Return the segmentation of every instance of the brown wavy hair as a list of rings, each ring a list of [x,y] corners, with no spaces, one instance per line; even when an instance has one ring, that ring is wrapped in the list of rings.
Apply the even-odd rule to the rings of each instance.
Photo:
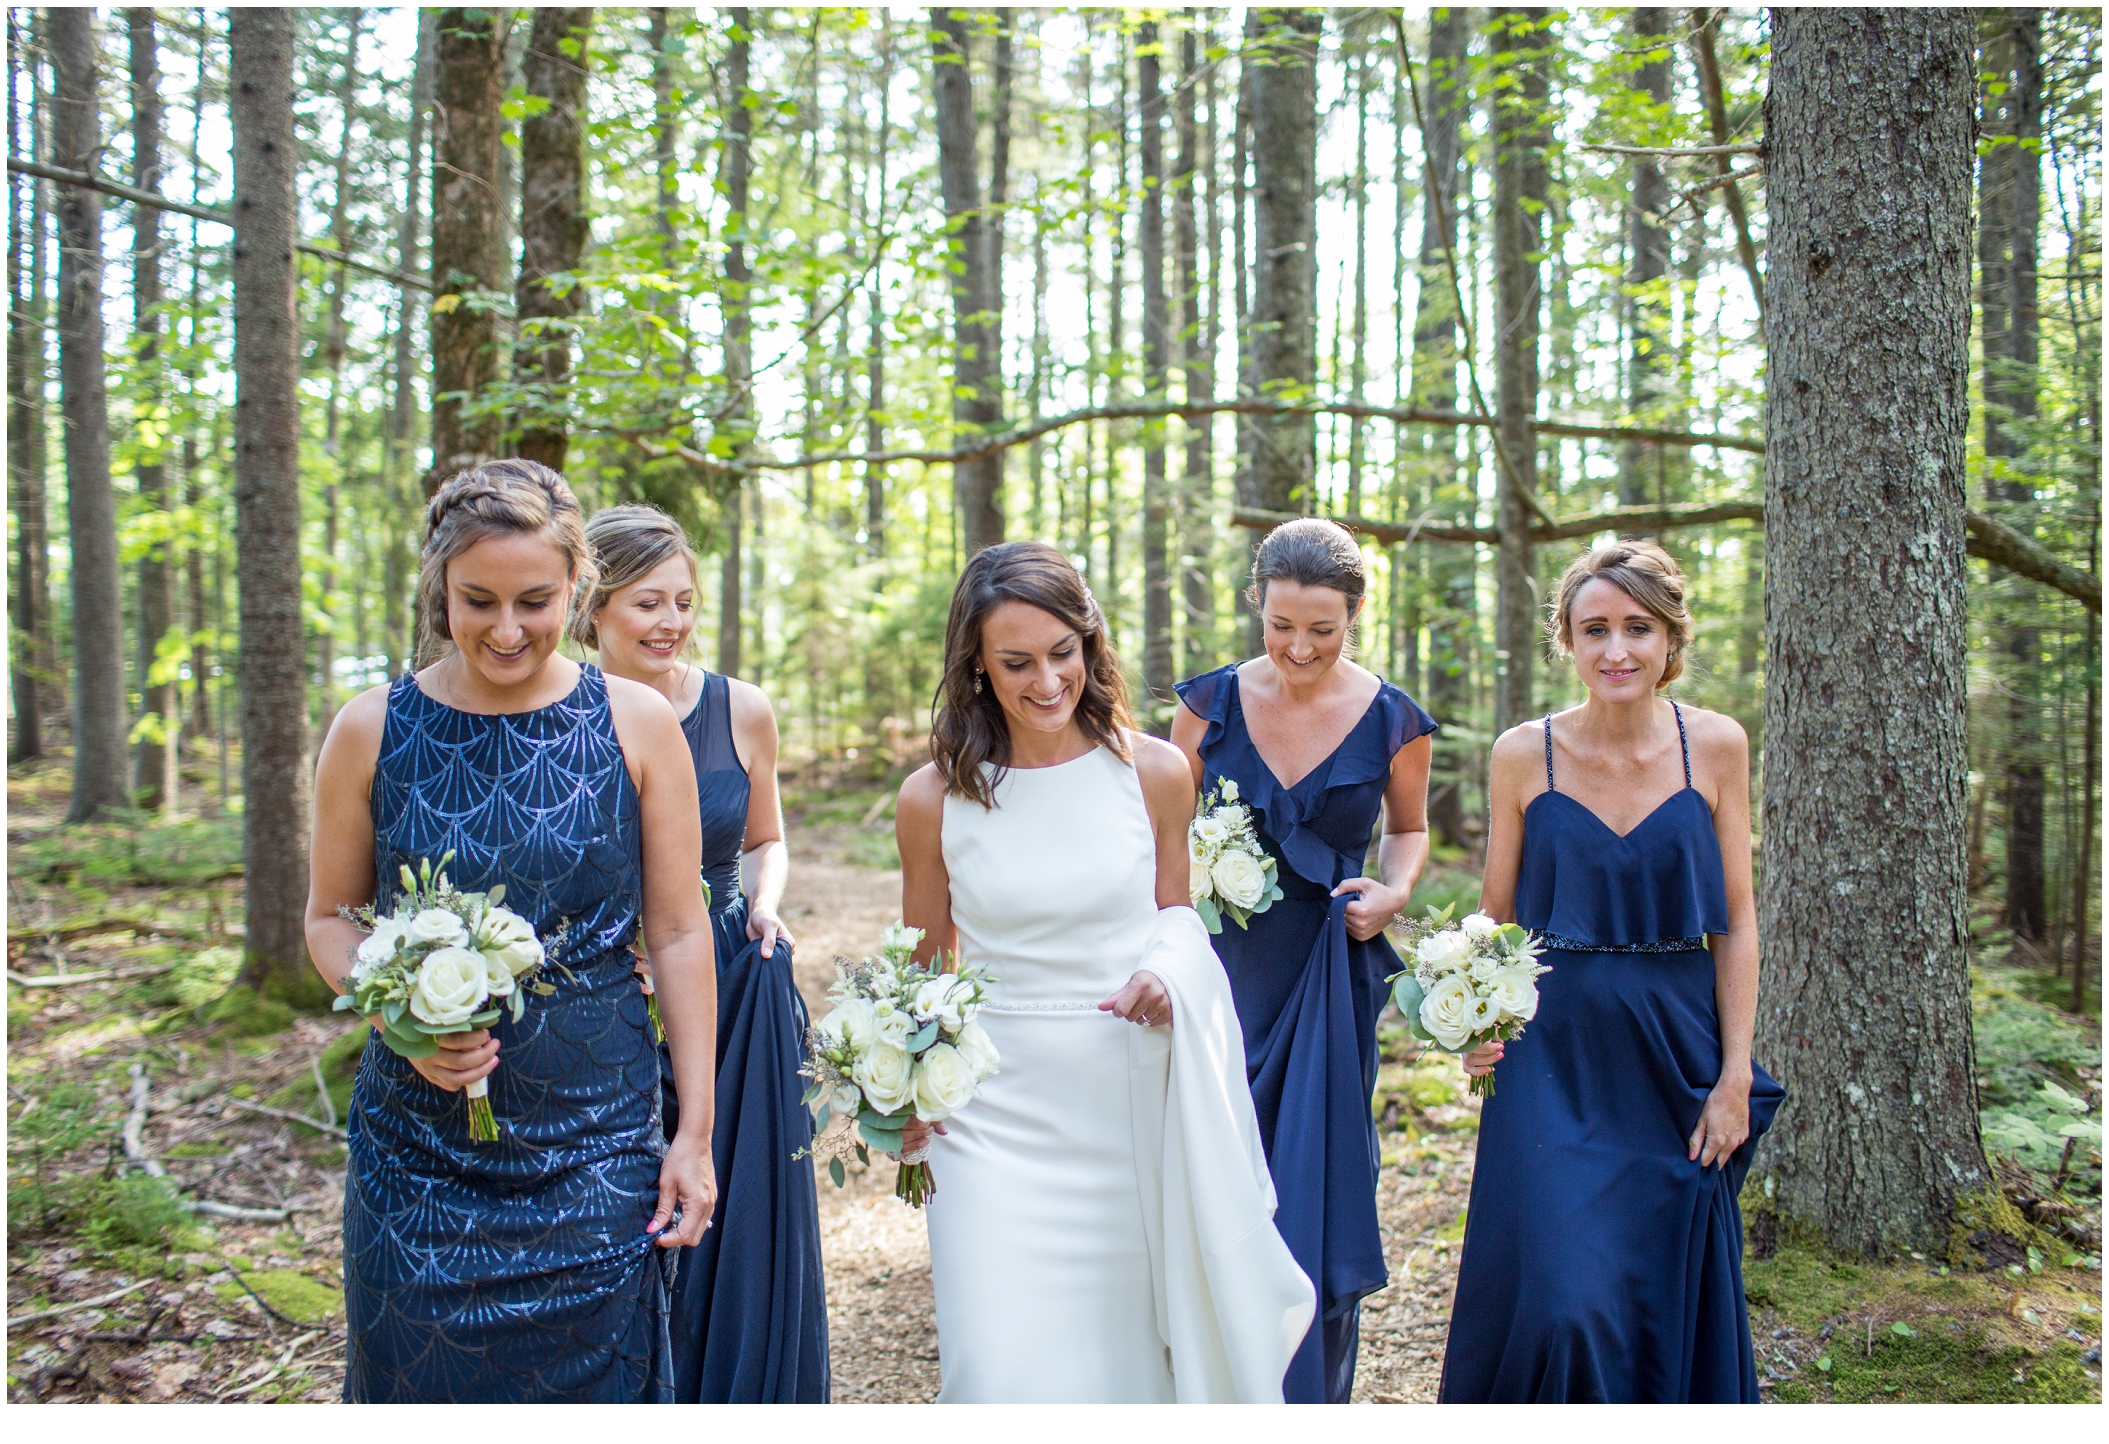
[[[560,474],[542,463],[511,457],[487,462],[459,473],[442,484],[428,505],[418,584],[422,661],[441,658],[453,644],[447,620],[446,574],[449,563],[479,541],[489,537],[523,533],[541,533],[564,555],[573,583],[573,603],[592,590],[596,574],[577,499]]]
[[[934,702],[929,751],[948,792],[993,808],[995,790],[1010,762],[1009,727],[992,688],[977,694],[975,685],[986,619],[998,606],[1016,600],[1047,612],[1079,634],[1085,662],[1084,682],[1074,716],[1088,738],[1128,762],[1131,756],[1126,733],[1133,726],[1125,681],[1103,614],[1075,567],[1061,551],[1042,542],[1022,541],[993,545],[973,556],[955,589],[946,629],[943,672]]]
[[[585,533],[598,574],[592,585],[580,587],[569,633],[584,648],[599,650],[598,615],[613,594],[639,581],[671,557],[685,559],[693,587],[700,587],[697,559],[679,522],[660,509],[643,504],[625,504],[602,509],[586,524]],[[697,637],[692,631],[686,650],[694,651]]]
[[[1659,621],[1668,633],[1669,647],[1665,669],[1656,686],[1659,692],[1684,674],[1684,653],[1693,638],[1694,624],[1686,602],[1686,579],[1675,559],[1657,543],[1637,540],[1616,542],[1584,552],[1567,567],[1556,593],[1546,628],[1552,648],[1562,659],[1572,657],[1572,611],[1581,588],[1597,578],[1611,583]]]

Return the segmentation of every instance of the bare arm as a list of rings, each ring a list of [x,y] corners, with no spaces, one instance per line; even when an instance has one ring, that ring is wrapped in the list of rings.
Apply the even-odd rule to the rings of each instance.
[[[957,938],[951,912],[949,878],[942,852],[944,784],[934,765],[926,765],[906,779],[897,798],[895,824],[897,845],[902,861],[902,917],[904,924],[924,931],[914,957],[923,964],[941,951],[949,957],[956,952]]]
[[[788,856],[777,775],[779,736],[773,709],[766,695],[750,684],[732,678],[730,700],[736,748],[749,777],[750,797],[745,826],[745,869],[751,880],[747,936],[761,941],[765,952],[773,950],[777,936],[792,944],[795,940],[781,921],[780,908],[788,877]]]
[[[1205,766],[1198,749],[1205,737],[1207,725],[1206,721],[1190,710],[1183,701],[1175,709],[1169,740],[1184,756],[1188,764],[1194,789],[1199,792],[1205,774]]]
[[[1349,878],[1333,891],[1335,896],[1354,891],[1356,898],[1348,904],[1345,921],[1350,937],[1362,942],[1377,937],[1406,906],[1428,859],[1427,787],[1432,755],[1432,736],[1424,735],[1402,746],[1392,759],[1384,797],[1384,831],[1379,844],[1378,879]]]
[[[714,1116],[716,997],[712,933],[700,886],[701,836],[693,762],[671,705],[656,690],[612,676],[607,681],[614,726],[641,803],[643,879],[643,933],[681,1104],[679,1126],[662,1166],[658,1208],[646,1232],[659,1233],[662,1247],[696,1243],[708,1225],[717,1199],[710,1135]],[[669,1229],[677,1203],[681,1214],[678,1228]]]
[[[1722,858],[1727,897],[1729,932],[1712,937],[1721,1057],[1719,1076],[1688,1145],[1689,1156],[1705,1165],[1725,1164],[1748,1135],[1748,1101],[1753,1079],[1751,1062],[1759,968],[1759,955],[1751,849],[1748,742],[1741,726],[1718,714],[1687,715],[1698,724],[1700,767],[1714,790],[1713,817]]]
[[[1489,826],[1479,911],[1500,922],[1515,922],[1515,897],[1522,851],[1525,806],[1543,789],[1543,722],[1523,723],[1498,737],[1489,762]],[[1475,1048],[1464,1056],[1463,1065],[1466,1073],[1476,1076],[1490,1072],[1503,1055],[1506,1046],[1497,1040]]]
[[[1155,899],[1158,909],[1192,906],[1190,891],[1191,860],[1187,839],[1195,804],[1195,791],[1187,761],[1176,747],[1158,739],[1131,733],[1135,766],[1153,831],[1156,872]],[[1173,1021],[1171,1000],[1160,979],[1148,971],[1137,971],[1115,994],[1100,1004],[1100,1009],[1143,1026],[1167,1026]]]

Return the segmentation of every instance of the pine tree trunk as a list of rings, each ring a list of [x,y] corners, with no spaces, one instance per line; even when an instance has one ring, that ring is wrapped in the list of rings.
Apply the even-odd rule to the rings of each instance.
[[[1671,196],[1660,162],[1646,156],[1633,158],[1627,235],[1626,310],[1628,339],[1628,410],[1636,426],[1659,426],[1665,423],[1656,413],[1664,386],[1663,373],[1669,342],[1669,308],[1660,288],[1669,266],[1669,237],[1665,219]],[[1662,59],[1644,59],[1634,73],[1635,99],[1647,104],[1651,130],[1654,116],[1667,114],[1672,91],[1667,45],[1670,11],[1636,7],[1628,18],[1634,49],[1662,54]],[[1661,446],[1648,442],[1628,442],[1621,448],[1619,490],[1621,505],[1643,505],[1649,500],[1661,465]]]
[[[262,993],[293,999],[327,995],[308,963],[304,932],[310,793],[302,636],[295,173],[298,158],[293,115],[294,15],[284,8],[237,8],[231,16],[235,248],[236,488],[238,556],[242,765],[246,935],[242,980]]]
[[[407,285],[398,288],[388,460],[384,482],[391,504],[391,519],[383,546],[383,621],[391,677],[416,666],[416,607],[405,594],[411,591],[417,510],[409,501],[409,470],[414,455],[417,365],[414,350],[414,330],[421,292]],[[407,275],[419,274],[424,189],[430,169],[425,116],[431,111],[436,84],[438,39],[436,10],[421,9],[406,152],[404,205],[397,232],[397,268]],[[405,520],[394,519],[398,509],[409,514]]]
[[[465,419],[460,397],[478,392],[496,377],[498,339],[494,312],[486,305],[465,304],[464,294],[502,292],[509,260],[502,246],[502,213],[499,191],[504,80],[504,29],[497,11],[446,8],[439,15],[434,118],[435,139],[434,194],[431,243],[435,295],[431,314],[432,404],[431,441],[433,469],[424,482],[428,497],[448,478],[489,458],[496,450],[497,427],[491,418]]]
[[[99,638],[121,639],[123,619],[115,502],[111,479],[102,307],[104,270],[100,197],[92,189],[60,187],[58,305],[70,547],[74,678],[74,785],[68,821],[88,821],[130,804],[126,680],[121,643],[114,658]],[[97,171],[100,144],[94,11],[54,8],[47,11],[48,42],[55,69],[54,161],[63,169]]]
[[[2040,156],[2043,102],[2040,9],[1987,11],[1981,67],[2000,83],[1984,94],[1981,133],[1990,144],[1979,162],[1979,240],[1983,365],[1984,437],[1988,499],[2009,525],[2031,534],[2035,481],[2011,472],[2028,447],[2024,426],[2035,418],[2039,327],[2036,254],[2040,219]],[[2011,605],[2004,631],[2006,709],[2004,795],[2007,830],[2005,891],[2007,924],[2016,936],[2041,944],[2048,935],[2040,629],[2030,624],[2036,598],[2026,594]]]
[[[584,128],[588,44],[593,8],[537,8],[523,70],[526,95],[547,100],[547,108],[524,118],[521,133],[521,263],[514,290],[521,337],[515,359],[515,375],[539,387],[538,404],[517,442],[517,453],[562,472],[568,451],[567,398],[571,364],[570,325],[586,306],[585,288],[575,285],[558,295],[546,282],[550,275],[577,271],[588,234],[584,188]]]
[[[1138,64],[1141,180],[1139,227],[1141,274],[1143,388],[1146,400],[1162,401],[1166,394],[1170,346],[1170,318],[1165,286],[1163,129],[1165,104],[1161,91],[1157,23],[1145,20],[1140,29],[1140,52]],[[1174,700],[1171,580],[1167,562],[1169,508],[1165,446],[1165,421],[1144,422],[1143,570],[1144,686],[1152,709]]]
[[[887,311],[880,265],[874,265],[868,294],[867,415],[866,450],[876,452],[883,449],[885,437],[882,415],[885,404],[885,320]],[[876,178],[868,206],[875,245],[879,243],[878,218],[886,213],[890,199],[888,176],[891,139],[890,84],[878,83],[879,125],[875,156]],[[874,561],[886,556],[887,474],[880,463],[866,463],[864,479],[867,553]],[[881,15],[881,77],[890,76],[893,45],[890,19]]]
[[[10,171],[9,200],[8,461],[11,509],[16,518],[16,548],[12,569],[8,644],[15,726],[7,755],[10,765],[43,756],[39,674],[44,663],[39,644],[46,603],[40,578],[46,552],[42,457],[36,443],[42,428],[45,363],[42,280],[43,217],[38,183]],[[8,14],[9,51],[20,59],[8,71],[9,152],[25,156],[35,154],[34,143],[26,144],[18,84],[29,76],[25,40],[13,9]],[[25,247],[35,254],[25,266]]]
[[[344,374],[349,338],[345,304],[350,272],[342,265],[332,269],[325,340],[325,362],[330,379],[325,411],[324,448],[332,469],[323,496],[325,510],[323,555],[317,573],[318,609],[321,615],[317,677],[319,716],[315,732],[317,748],[326,735],[337,711],[335,611],[341,524],[341,491],[350,478],[342,427]],[[347,38],[339,89],[339,127],[332,202],[331,245],[344,254],[351,250],[350,211],[352,164],[351,144],[356,111],[358,49],[364,11],[353,8],[347,12]]]
[[[1308,392],[1316,383],[1316,144],[1318,124],[1315,65],[1324,23],[1324,12],[1301,9],[1255,11],[1255,18],[1274,41],[1268,64],[1251,71],[1253,184],[1254,188],[1253,297],[1248,327],[1257,389],[1263,396]],[[1315,430],[1310,416],[1246,417],[1241,442],[1251,457],[1249,487],[1240,500],[1248,506],[1277,511],[1310,511],[1316,467]]]
[[[1183,362],[1185,395],[1190,399],[1213,399],[1215,366],[1213,313],[1204,309],[1199,251],[1203,226],[1197,214],[1197,188],[1207,186],[1206,231],[1212,246],[1220,247],[1220,218],[1215,207],[1213,66],[1202,78],[1196,17],[1190,17],[1181,37],[1180,89],[1177,102],[1178,157],[1173,196],[1176,287],[1179,298],[1179,347]],[[1179,489],[1179,558],[1184,631],[1183,668],[1191,677],[1209,669],[1214,659],[1215,603],[1213,569],[1213,417],[1196,417],[1186,422],[1184,472]],[[1197,118],[1197,103],[1207,123]]]
[[[746,253],[753,113],[747,106],[752,27],[750,10],[736,7],[727,14],[731,24],[723,91],[728,109],[724,121],[725,136],[719,179],[728,200],[723,318],[723,347],[727,385],[731,393],[724,422],[735,457],[745,450],[754,432],[749,392],[752,377],[751,296],[752,277]],[[742,488],[736,481],[725,489],[722,499],[725,548],[720,577],[719,672],[738,676],[742,659]]]
[[[1491,103],[1495,173],[1494,230],[1496,284],[1497,462],[1500,541],[1497,550],[1496,652],[1501,663],[1494,728],[1497,735],[1533,713],[1533,675],[1540,621],[1530,528],[1537,482],[1537,442],[1531,425],[1537,409],[1543,270],[1547,78],[1543,51],[1552,41],[1547,10],[1506,9],[1493,12],[1492,48],[1505,79]]]
[[[1977,1122],[1966,954],[1967,635],[1963,517],[1967,425],[1974,18],[1968,10],[1776,10],[1766,117],[1770,251],[1765,551],[1768,607],[1760,922],[1766,976],[1760,995],[1758,1057],[1786,1085],[1788,1100],[1760,1156],[1762,1189],[1782,1213],[1842,1251],[1947,1250],[1958,1201],[1988,1182]]]
[[[1351,84],[1355,100],[1355,152],[1352,186],[1355,231],[1351,339],[1347,361],[1350,400],[1359,405],[1366,399],[1368,324],[1368,243],[1369,209],[1368,121],[1370,57],[1366,40],[1355,43]],[[1367,423],[1362,417],[1342,417],[1349,431],[1346,510],[1353,515],[1362,515]],[[1401,567],[1391,569],[1395,592]],[[1331,384],[1340,384],[1337,369]]]
[[[1464,178],[1462,128],[1471,104],[1467,54],[1472,22],[1463,6],[1431,13],[1424,142],[1427,161],[1418,260],[1419,283],[1414,329],[1411,404],[1435,410],[1457,410],[1458,316],[1447,256],[1458,246],[1457,211]],[[1471,662],[1476,624],[1477,548],[1456,546],[1433,548],[1428,571],[1433,606],[1429,617],[1425,701],[1435,719],[1451,732],[1467,725],[1473,702]],[[1443,775],[1429,797],[1429,820],[1437,838],[1451,846],[1468,846],[1463,778],[1475,761],[1477,748],[1449,741],[1438,731],[1434,766]],[[1472,525],[1478,497],[1459,483],[1456,430],[1428,427],[1420,436],[1430,502],[1454,524]]]
[[[1000,304],[1000,280],[979,184],[969,40],[970,12],[954,9],[933,10],[934,84],[941,189],[948,222],[955,346],[953,420],[958,441],[994,432],[1000,424],[1000,334],[993,323]],[[954,503],[968,556],[1003,539],[1004,521],[1001,509],[1001,453],[995,456],[954,465]]]

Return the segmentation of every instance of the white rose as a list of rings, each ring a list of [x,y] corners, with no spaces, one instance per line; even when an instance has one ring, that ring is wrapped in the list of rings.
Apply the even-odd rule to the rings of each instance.
[[[905,1050],[917,1030],[913,1016],[883,1002],[878,1008],[873,1037],[876,1045]]]
[[[1490,981],[1500,969],[1500,962],[1491,956],[1477,955],[1471,958],[1465,969],[1466,973],[1475,984],[1484,984]]]
[[[495,965],[504,967],[510,976],[515,979],[540,966],[544,960],[544,949],[527,920],[506,908],[494,907],[486,911],[475,930],[474,945]]]
[[[485,961],[480,953],[461,947],[442,947],[428,954],[423,961],[409,1001],[410,1012],[422,1022],[439,1026],[463,1025],[488,996]]]
[[[446,946],[456,946],[467,942],[467,931],[458,915],[446,909],[428,908],[417,913],[407,924],[407,935],[413,943],[439,943]]]
[[[1482,913],[1474,913],[1463,919],[1460,925],[1462,932],[1468,937],[1474,940],[1480,940],[1491,937],[1501,926],[1489,916]]]
[[[834,1091],[829,1100],[834,1113],[846,1117],[855,1118],[860,1111],[862,1104],[862,1096],[854,1086],[845,1086]]]
[[[1471,1031],[1475,1034],[1494,1028],[1500,1022],[1500,1009],[1489,997],[1481,996],[1474,999],[1470,1015]]]
[[[508,997],[515,991],[516,983],[513,973],[502,959],[488,952],[480,952],[476,955],[482,960],[485,972],[485,980],[488,997]]]
[[[1221,796],[1225,802],[1236,802],[1240,794],[1238,787],[1234,780],[1225,777],[1221,782]]]
[[[1251,815],[1249,809],[1241,805],[1225,805],[1220,811],[1220,816],[1228,828],[1233,831],[1241,830],[1250,825]]]
[[[1191,838],[1206,848],[1220,847],[1228,838],[1232,829],[1220,816],[1209,814],[1195,820],[1190,830]]]
[[[1249,853],[1233,850],[1217,858],[1211,866],[1211,878],[1216,893],[1233,906],[1249,909],[1258,905],[1267,895],[1268,885],[1266,875],[1258,862]]]
[[[1212,891],[1209,859],[1197,845],[1190,844],[1190,901],[1197,903]]]
[[[963,1059],[973,1070],[977,1080],[994,1076],[998,1071],[999,1058],[997,1050],[982,1025],[971,1020],[963,1025],[953,1046]]]
[[[950,975],[942,975],[920,984],[914,999],[914,1014],[926,1020],[935,1020],[948,1030],[957,1030],[962,1020],[962,1009],[973,993],[971,987]]]
[[[1538,1003],[1538,992],[1533,974],[1529,968],[1512,966],[1499,969],[1489,988],[1488,999],[1505,1017],[1527,1022],[1534,1016]]]
[[[373,932],[360,942],[356,956],[363,968],[371,968],[385,963],[393,956],[399,945],[407,936],[407,925],[394,917],[377,918]]]
[[[1471,941],[1462,933],[1454,929],[1434,933],[1422,939],[1416,949],[1417,959],[1439,969],[1451,969],[1462,965],[1471,953]]]
[[[906,926],[898,922],[881,930],[881,952],[890,953],[898,952],[904,955],[911,954],[924,936],[923,930]]]
[[[974,1069],[953,1045],[937,1042],[922,1056],[917,1067],[914,1094],[916,1115],[923,1120],[934,1122],[948,1117],[967,1103],[973,1094],[978,1082]]]
[[[1473,1031],[1472,1012],[1476,1000],[1469,983],[1460,975],[1452,974],[1439,979],[1426,992],[1419,1010],[1421,1025],[1442,1048],[1453,1052],[1461,1050]]]
[[[846,1044],[854,1048],[862,1048],[876,1039],[876,1022],[871,1003],[866,1000],[853,998],[840,1003],[822,1020],[821,1027],[823,1035],[835,1044]]]
[[[868,1048],[858,1059],[851,1070],[851,1076],[863,1090],[864,1099],[881,1114],[892,1114],[908,1101],[914,1089],[914,1071],[912,1058],[904,1049],[880,1043]]]

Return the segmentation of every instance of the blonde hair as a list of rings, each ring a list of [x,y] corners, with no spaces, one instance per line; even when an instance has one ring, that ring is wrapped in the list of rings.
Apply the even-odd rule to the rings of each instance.
[[[627,503],[598,511],[586,526],[585,534],[596,568],[596,578],[591,588],[581,588],[571,627],[572,638],[584,647],[599,650],[597,614],[615,592],[633,584],[670,559],[679,556],[687,563],[692,585],[698,585],[698,563],[684,530],[675,519],[654,506]]]
[[[584,533],[581,507],[560,474],[542,463],[517,457],[487,462],[453,476],[439,488],[427,508],[425,536],[420,555],[418,594],[423,660],[433,660],[453,644],[447,618],[447,569],[451,561],[485,538],[525,533],[542,534],[564,555],[576,595],[593,586],[595,571]]]
[[[1612,584],[1664,625],[1670,642],[1666,668],[1656,687],[1659,691],[1680,678],[1684,669],[1683,653],[1693,636],[1694,625],[1686,603],[1686,580],[1674,558],[1658,544],[1646,541],[1622,541],[1590,550],[1575,559],[1563,574],[1546,628],[1554,652],[1564,659],[1573,656],[1571,613],[1579,592],[1589,581],[1601,579]]]

